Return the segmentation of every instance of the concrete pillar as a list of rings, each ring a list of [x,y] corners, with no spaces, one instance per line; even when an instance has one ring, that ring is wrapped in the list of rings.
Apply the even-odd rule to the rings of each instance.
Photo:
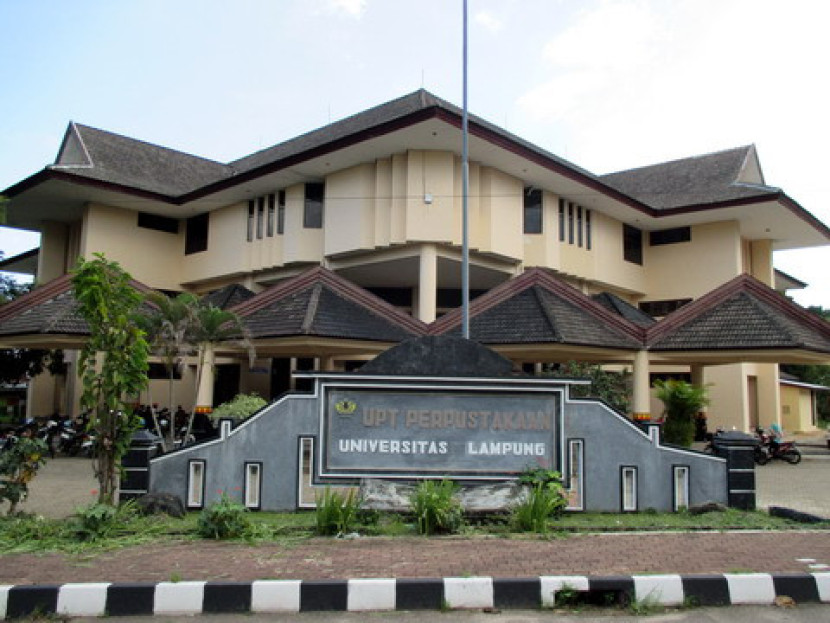
[[[632,413],[634,421],[647,421],[651,419],[650,406],[650,384],[648,352],[644,350],[636,353],[634,357],[633,366],[633,396]]]
[[[328,372],[336,370],[334,356],[330,355],[323,355],[319,361],[321,362],[320,369]]]
[[[212,345],[208,344],[204,346],[204,354],[202,368],[199,380],[199,385],[197,391],[196,409],[209,413],[212,409],[215,376],[214,372],[215,358]]]
[[[429,324],[436,319],[437,295],[437,247],[433,244],[424,244],[421,248],[420,257],[417,318]]]

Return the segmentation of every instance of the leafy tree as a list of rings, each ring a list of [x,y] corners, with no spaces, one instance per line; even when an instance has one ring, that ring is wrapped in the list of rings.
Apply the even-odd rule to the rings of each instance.
[[[686,447],[690,447],[694,439],[695,417],[709,401],[707,388],[703,386],[697,386],[681,380],[671,379],[664,380],[659,379],[654,382],[657,398],[664,403],[665,422],[663,428],[663,438],[668,443]]]
[[[19,503],[25,499],[28,493],[28,484],[34,477],[37,471],[46,461],[47,446],[43,440],[30,437],[21,437],[9,448],[0,453],[0,500],[8,500],[10,505],[8,515],[14,514]]]
[[[149,347],[141,329],[135,320],[136,311],[142,299],[140,295],[129,283],[130,277],[117,263],[108,261],[102,254],[95,254],[93,260],[85,261],[82,257],[73,271],[73,285],[80,312],[89,325],[90,336],[79,356],[78,366],[83,385],[81,406],[90,411],[89,427],[96,432],[97,438],[94,469],[99,482],[99,503],[117,505],[121,459],[128,450],[133,432],[138,428],[139,420],[128,401],[132,397],[138,396],[147,383]]]
[[[576,378],[587,378],[591,381],[590,385],[572,386],[570,391],[572,397],[591,397],[600,399],[622,413],[629,413],[631,398],[631,374],[626,371],[617,372],[604,370],[601,366],[584,362],[570,361],[563,364],[558,364],[547,369],[546,374],[553,377]]]

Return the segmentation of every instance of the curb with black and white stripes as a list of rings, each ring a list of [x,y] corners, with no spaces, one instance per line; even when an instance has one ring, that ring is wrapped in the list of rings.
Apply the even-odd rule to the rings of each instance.
[[[33,614],[77,616],[190,615],[206,613],[264,613],[318,611],[364,611],[539,608],[556,606],[557,593],[566,593],[569,598],[601,598],[606,603],[640,602],[666,606],[694,605],[705,606],[749,604],[772,605],[778,596],[786,596],[798,603],[830,603],[830,573],[771,574],[748,573],[715,575],[554,576],[526,578],[455,577],[428,579],[399,579],[385,578],[318,581],[268,580],[249,582],[215,582],[193,581],[150,583],[73,583],[57,585],[0,585],[0,618],[17,618]]]

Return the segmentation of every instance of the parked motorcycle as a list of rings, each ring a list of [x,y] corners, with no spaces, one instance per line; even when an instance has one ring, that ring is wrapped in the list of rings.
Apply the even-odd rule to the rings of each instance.
[[[771,434],[763,429],[759,428],[756,431],[760,441],[754,452],[754,460],[759,465],[764,465],[774,459],[780,459],[794,465],[800,463],[802,456],[800,451],[793,441],[785,441],[779,440],[777,436]]]

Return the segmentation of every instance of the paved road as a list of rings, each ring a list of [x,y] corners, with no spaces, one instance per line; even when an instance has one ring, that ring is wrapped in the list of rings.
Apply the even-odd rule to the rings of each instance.
[[[830,605],[804,605],[793,608],[785,609],[770,607],[745,606],[722,608],[702,608],[661,613],[644,614],[640,616],[621,614],[619,610],[605,612],[587,611],[565,615],[560,611],[530,611],[512,610],[495,613],[469,612],[446,612],[338,613],[334,612],[261,615],[221,615],[215,614],[187,617],[186,621],[205,621],[211,623],[236,623],[241,620],[248,623],[363,623],[368,620],[374,623],[423,623],[431,620],[443,623],[565,623],[632,623],[636,622],[659,623],[824,623],[830,619]],[[108,617],[106,622],[135,623],[147,623],[148,617]],[[75,623],[89,623],[100,622],[101,618],[72,618]],[[154,622],[167,621],[179,623],[183,618],[153,617]]]

